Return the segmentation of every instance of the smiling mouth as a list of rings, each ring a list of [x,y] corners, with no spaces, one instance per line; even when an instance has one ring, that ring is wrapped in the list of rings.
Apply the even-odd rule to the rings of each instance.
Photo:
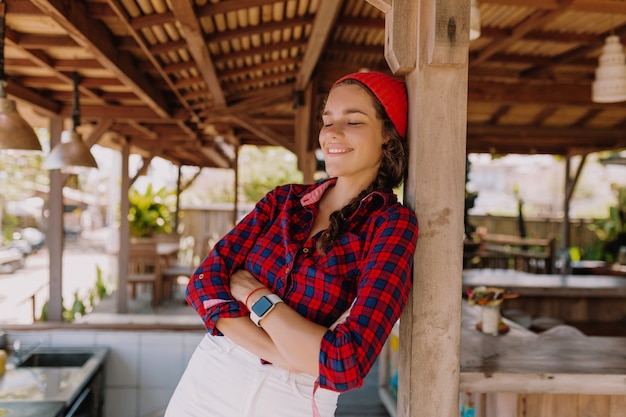
[[[347,149],[341,148],[343,149],[334,148],[330,148],[327,150],[327,154],[330,155],[334,155],[343,154],[347,153],[351,151],[351,149]]]

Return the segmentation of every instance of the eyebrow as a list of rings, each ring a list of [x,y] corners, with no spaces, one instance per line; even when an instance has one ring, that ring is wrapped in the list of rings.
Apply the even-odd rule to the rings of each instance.
[[[369,115],[363,111],[362,110],[354,109],[347,109],[340,114],[344,115],[357,114],[362,114],[369,117]],[[331,114],[331,112],[327,110],[322,113],[322,116],[329,115]]]

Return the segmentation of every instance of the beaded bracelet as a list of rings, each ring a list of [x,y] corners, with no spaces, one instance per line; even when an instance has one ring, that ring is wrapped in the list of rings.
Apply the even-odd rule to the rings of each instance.
[[[247,309],[248,307],[248,302],[251,296],[255,293],[261,290],[266,289],[266,287],[260,287],[250,292],[247,297],[245,301],[245,305]]]

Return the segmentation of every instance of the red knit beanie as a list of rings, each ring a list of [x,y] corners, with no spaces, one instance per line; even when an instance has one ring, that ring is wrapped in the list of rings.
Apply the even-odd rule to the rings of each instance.
[[[393,77],[380,72],[357,72],[345,76],[341,78],[334,83],[333,87],[339,83],[348,79],[353,79],[358,81],[369,89],[380,102],[394,125],[398,133],[402,138],[406,138],[407,124],[408,102],[407,93],[405,83]]]

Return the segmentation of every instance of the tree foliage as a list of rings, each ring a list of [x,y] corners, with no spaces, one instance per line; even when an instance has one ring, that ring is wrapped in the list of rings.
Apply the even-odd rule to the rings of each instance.
[[[266,147],[246,146],[241,148],[238,165],[240,172],[239,180],[241,193],[240,197],[244,202],[255,203],[265,196],[266,193],[281,184],[303,182],[302,174],[297,168],[297,159],[294,154],[281,147]]]

